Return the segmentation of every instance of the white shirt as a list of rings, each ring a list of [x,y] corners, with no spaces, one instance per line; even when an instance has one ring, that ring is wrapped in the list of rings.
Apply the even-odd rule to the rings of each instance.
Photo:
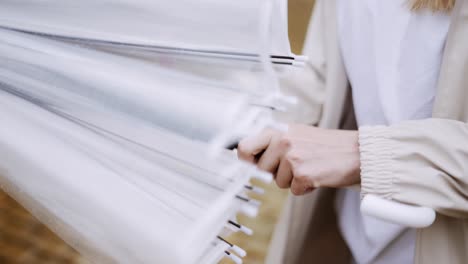
[[[346,70],[352,87],[353,99],[358,125],[389,125],[405,120],[428,118],[431,114],[443,52],[450,21],[449,15],[427,11],[418,13],[410,11],[407,0],[338,0],[338,25],[340,45]],[[336,202],[338,221],[341,232],[351,251],[356,263],[413,263],[416,231],[403,227],[360,214],[360,194],[350,190],[339,190]]]

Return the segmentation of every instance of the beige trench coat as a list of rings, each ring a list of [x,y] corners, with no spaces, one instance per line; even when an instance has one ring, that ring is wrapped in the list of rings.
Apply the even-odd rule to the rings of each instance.
[[[361,176],[361,190],[363,194],[369,193],[399,202],[430,207],[436,209],[437,215],[435,223],[429,227],[417,231],[415,263],[437,263],[468,264],[468,0],[457,0],[445,49],[433,113],[433,118],[417,121],[409,121],[387,127],[381,126],[360,128]],[[317,0],[306,41],[304,53],[310,56],[307,67],[282,80],[285,92],[297,95],[300,100],[299,106],[294,115],[296,121],[328,128],[352,128],[354,119],[349,86],[338,46],[336,18],[336,0]],[[300,197],[289,196],[275,231],[266,264],[324,263],[349,263],[350,257],[349,252],[338,230],[333,206],[334,189],[320,189],[308,195]]]

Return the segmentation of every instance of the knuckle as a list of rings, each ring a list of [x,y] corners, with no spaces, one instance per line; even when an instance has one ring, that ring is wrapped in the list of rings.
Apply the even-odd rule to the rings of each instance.
[[[245,162],[247,162],[249,158],[248,157],[245,153],[239,152],[237,152],[237,156],[239,160],[241,160]]]
[[[245,156],[243,152],[241,151],[237,151],[237,157],[242,160],[243,158],[244,160],[244,156]]]
[[[298,182],[304,185],[307,184],[308,180],[308,177],[306,175],[302,174],[296,177]]]
[[[292,182],[291,188],[291,192],[295,195],[301,195],[305,194],[306,186],[306,184],[305,183],[300,181],[296,178],[294,178]]]
[[[286,155],[286,160],[292,164],[301,164],[302,162],[302,157],[297,153],[293,151],[289,151]]]
[[[272,173],[273,172],[272,169],[267,166],[267,164],[266,164],[262,162],[263,163],[258,163],[257,166],[257,168],[263,171],[270,172]]]
[[[288,188],[289,186],[288,182],[284,179],[281,178],[281,177],[277,177],[279,178],[276,178],[276,183],[279,188]]]
[[[303,184],[307,183],[308,181],[308,175],[306,171],[302,168],[299,168],[294,171],[294,178],[298,183]]]
[[[261,133],[262,136],[267,137],[273,138],[278,137],[279,133],[276,131],[270,128],[266,128],[268,129],[264,129]]]
[[[242,154],[246,153],[248,143],[247,145],[247,142],[245,140],[241,140],[238,145],[237,148],[238,153]]]
[[[279,140],[279,145],[281,148],[288,149],[291,147],[292,143],[290,138],[285,135],[282,135]]]
[[[295,188],[291,188],[291,193],[294,195],[301,195],[302,193],[301,189],[296,187]]]
[[[285,187],[283,182],[277,179],[276,178],[276,183],[279,188],[287,188]]]

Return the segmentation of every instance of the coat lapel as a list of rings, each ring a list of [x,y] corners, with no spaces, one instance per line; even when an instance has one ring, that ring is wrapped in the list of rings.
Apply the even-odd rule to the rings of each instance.
[[[326,10],[325,12],[329,17],[326,21],[327,25],[326,40],[327,45],[326,50],[327,57],[326,82],[326,94],[322,112],[323,114],[319,126],[327,128],[338,128],[343,114],[345,110],[345,102],[348,97],[349,85],[339,45],[337,18],[337,5],[336,0],[326,0],[330,2],[325,6]]]
[[[468,122],[468,88],[468,0],[457,0],[455,7],[453,11],[451,24],[447,39],[442,65],[439,78],[438,88],[434,105],[433,116],[439,118],[453,119]]]

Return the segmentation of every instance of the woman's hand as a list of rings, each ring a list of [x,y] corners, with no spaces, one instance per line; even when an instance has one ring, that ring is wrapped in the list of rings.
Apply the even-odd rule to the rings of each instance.
[[[240,142],[238,148],[238,155],[240,159],[256,164],[261,169],[273,173],[278,186],[282,188],[291,188],[291,192],[296,195],[302,195],[320,186],[325,187],[344,187],[360,183],[360,161],[357,131],[329,130],[304,125],[290,124],[287,133],[269,129],[265,130],[258,135],[247,138]]]

